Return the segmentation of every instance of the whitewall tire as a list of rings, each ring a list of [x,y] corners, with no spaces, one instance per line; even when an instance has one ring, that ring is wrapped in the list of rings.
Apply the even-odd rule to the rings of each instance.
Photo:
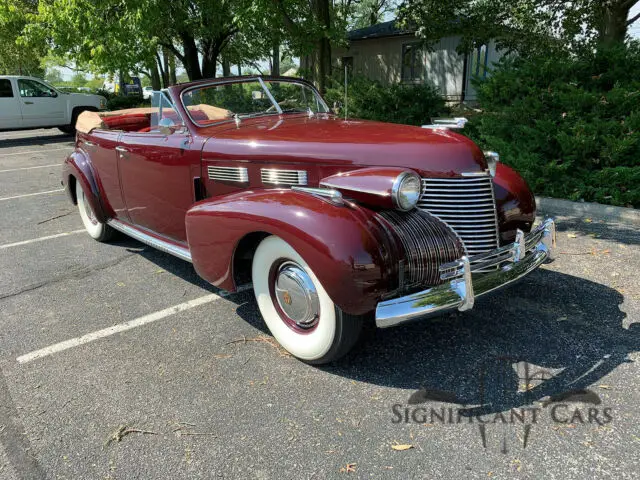
[[[254,255],[252,267],[252,282],[259,309],[269,329],[277,341],[294,356],[309,363],[317,364],[328,363],[342,356],[350,350],[357,340],[362,326],[362,317],[347,315],[335,305],[313,272],[304,260],[288,243],[276,236],[269,236],[260,243]]]
[[[110,240],[113,236],[115,231],[107,224],[98,221],[89,202],[88,201],[79,181],[76,179],[75,184],[76,196],[78,208],[81,218],[85,228],[91,237],[98,241],[103,242]]]

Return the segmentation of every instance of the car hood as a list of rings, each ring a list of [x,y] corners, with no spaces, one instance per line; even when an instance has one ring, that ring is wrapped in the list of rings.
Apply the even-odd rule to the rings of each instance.
[[[310,163],[318,165],[367,166],[400,166],[416,170],[421,175],[450,176],[465,173],[486,171],[487,166],[482,151],[468,138],[445,129],[427,129],[411,126],[371,121],[341,119],[331,115],[286,115],[244,120],[238,124],[228,123],[201,129],[199,133],[209,138],[204,147],[205,158],[214,154],[219,158],[235,159],[239,158],[259,161],[297,164]]]

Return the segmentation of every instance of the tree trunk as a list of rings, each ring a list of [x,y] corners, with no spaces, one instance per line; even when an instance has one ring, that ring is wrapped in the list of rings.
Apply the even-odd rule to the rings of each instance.
[[[232,75],[231,72],[231,66],[230,61],[223,56],[221,61],[222,67],[223,77],[229,77]]]
[[[162,74],[162,78],[164,87],[166,88],[170,85],[169,70],[169,52],[167,48],[163,46],[162,51],[162,63],[163,67]]]
[[[183,65],[190,81],[198,80],[203,78],[199,63],[198,52],[195,40],[192,36],[184,34],[181,37],[184,55]]]
[[[168,66],[169,74],[169,79],[170,85],[174,85],[177,84],[176,67],[175,57],[170,51],[169,54],[169,68]]]
[[[311,67],[313,79],[321,93],[325,93],[327,82],[327,78],[331,73],[331,47],[328,33],[331,28],[331,16],[329,0],[312,0],[312,6],[314,15],[316,19],[323,27],[324,31],[321,37],[316,40],[314,51],[311,56],[312,63]]]
[[[202,42],[203,53],[202,54],[202,78],[216,78],[216,73],[217,61],[219,53],[219,47],[213,41],[209,40],[210,41]]]
[[[242,69],[240,64],[237,65],[238,76],[242,76]]]
[[[161,90],[162,87],[161,82],[161,77],[158,70],[158,66],[157,61],[154,61],[152,65],[149,66],[149,68],[151,76],[150,78],[153,90],[157,91]]]
[[[273,47],[272,59],[271,68],[271,76],[280,76],[280,45],[279,41],[275,41]]]
[[[599,30],[599,35],[600,45],[604,47],[610,47],[624,43],[627,33],[628,28],[627,19],[633,2],[625,0],[618,0],[611,2],[602,2],[601,8],[602,10],[602,21]]]

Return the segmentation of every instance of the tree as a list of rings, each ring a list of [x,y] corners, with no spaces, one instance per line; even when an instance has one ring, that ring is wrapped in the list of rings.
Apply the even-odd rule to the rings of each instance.
[[[25,26],[28,22],[28,17],[37,11],[38,4],[37,0],[0,0],[0,74],[29,74],[41,77],[45,72],[41,66],[41,59],[45,50],[43,45],[30,45],[19,42],[20,36]]]
[[[420,37],[430,44],[447,35],[459,34],[463,37],[459,49],[467,52],[475,45],[485,43],[490,39],[495,39],[500,47],[522,53],[547,52],[551,49],[574,50],[609,47],[625,42],[628,26],[638,20],[638,16],[628,19],[629,11],[639,0],[508,0],[452,0],[445,2],[434,0],[405,0],[400,8],[400,19],[404,24],[415,26]]]
[[[271,4],[283,24],[290,46],[294,53],[301,56],[301,69],[307,73],[311,80],[315,82],[321,92],[326,90],[327,80],[331,73],[331,43],[343,43],[346,30],[346,23],[330,0],[271,0]]]
[[[55,85],[59,84],[63,82],[63,78],[59,69],[55,68],[50,68],[52,69],[47,69],[44,78],[48,83]]]
[[[343,3],[347,3],[347,17],[351,28],[363,28],[383,22],[385,15],[392,12],[396,7],[396,2],[392,0],[366,0],[352,1],[347,0]]]

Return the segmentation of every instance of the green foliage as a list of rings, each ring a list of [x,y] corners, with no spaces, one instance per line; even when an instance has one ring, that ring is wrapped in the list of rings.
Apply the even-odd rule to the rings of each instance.
[[[430,122],[431,118],[448,114],[449,112],[442,97],[435,88],[429,85],[416,85],[394,84],[386,86],[362,76],[353,76],[349,79],[347,108],[349,117],[413,125],[422,125]],[[344,79],[337,76],[332,79],[330,87],[325,94],[325,98],[330,107],[335,103],[344,104]]]
[[[44,54],[44,44],[37,44],[27,45],[18,41],[23,30],[28,21],[29,16],[37,10],[37,0],[0,0],[0,75],[11,74],[41,76],[45,73],[41,65],[41,59]]]
[[[544,56],[505,59],[488,80],[476,85],[480,105],[483,113],[472,118],[471,129],[465,132],[483,146],[500,152],[502,160],[520,172],[536,193],[548,196],[629,206],[640,207],[640,43],[576,57],[569,55],[552,57]]]
[[[107,110],[118,110],[132,108],[143,107],[147,107],[151,106],[150,100],[144,100],[140,97],[130,96],[114,96],[113,94],[109,94],[105,95],[104,91],[97,92],[107,98]]]
[[[549,55],[553,51],[574,51],[589,50],[601,45],[609,46],[623,43],[630,23],[627,19],[631,8],[640,0],[577,0],[569,2],[565,0],[452,0],[445,2],[438,0],[404,0],[399,12],[400,21],[406,26],[415,27],[419,36],[431,45],[444,36],[461,35],[459,50],[469,51],[493,38],[501,48],[526,54],[536,53]]]

